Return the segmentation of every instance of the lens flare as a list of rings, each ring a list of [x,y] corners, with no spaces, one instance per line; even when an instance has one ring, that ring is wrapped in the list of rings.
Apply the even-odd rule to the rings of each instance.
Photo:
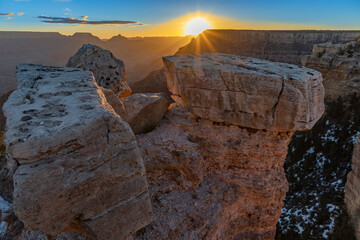
[[[211,29],[211,25],[210,24],[206,19],[199,17],[192,19],[186,23],[185,30],[185,34],[188,35],[197,35],[207,29]]]

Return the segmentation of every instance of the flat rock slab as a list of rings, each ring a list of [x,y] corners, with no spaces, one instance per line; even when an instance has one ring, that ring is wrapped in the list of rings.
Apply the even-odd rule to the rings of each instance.
[[[206,53],[195,55],[176,55],[163,58],[167,76],[167,84],[174,100],[178,103],[186,107],[197,116],[217,122],[224,122],[250,128],[274,131],[294,131],[311,129],[324,112],[324,90],[321,73],[311,69],[299,67],[294,65],[274,62],[229,54],[211,53]]]
[[[30,229],[52,235],[65,231],[73,231],[101,239],[124,239],[151,221],[151,207],[148,195],[148,189],[143,162],[133,133],[129,125],[118,116],[107,102],[103,93],[96,83],[90,72],[72,68],[60,68],[29,64],[17,66],[18,88],[11,95],[3,108],[7,121],[5,137],[8,161],[12,163],[14,174],[14,207],[17,217]]]
[[[108,89],[112,90],[119,98],[126,97],[131,95],[131,90],[126,81],[125,69],[125,65],[123,61],[119,59],[115,58],[111,52],[103,49],[95,45],[88,44],[84,44],[69,60],[66,66],[69,67],[82,68],[80,69],[91,71],[94,75],[96,82],[101,86]]]

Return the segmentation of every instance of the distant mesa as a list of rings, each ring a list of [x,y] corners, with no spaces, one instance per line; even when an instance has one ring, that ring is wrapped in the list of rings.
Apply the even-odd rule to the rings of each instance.
[[[128,39],[120,34],[116,35],[118,36],[114,36],[107,41],[107,42],[111,43],[115,42],[113,43],[121,41],[128,40]]]

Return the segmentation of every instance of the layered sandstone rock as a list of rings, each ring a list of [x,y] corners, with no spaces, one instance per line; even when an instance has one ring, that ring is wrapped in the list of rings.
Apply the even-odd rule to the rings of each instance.
[[[348,213],[349,213],[357,239],[360,239],[360,187],[359,189],[360,181],[360,138],[358,138],[354,148],[352,160],[353,168],[347,176],[347,180],[345,188],[345,199],[344,201],[346,205]]]
[[[239,125],[245,127],[275,131],[291,131],[311,129],[324,112],[324,89],[322,85],[322,77],[319,72],[309,69],[283,63],[275,63],[258,59],[226,54],[202,54],[198,55],[177,55],[164,58],[164,64],[167,71],[167,80],[168,86],[174,100],[187,108],[199,117],[217,122]]]
[[[235,125],[229,125],[217,123],[197,117],[181,106],[173,106],[156,129],[149,133],[137,136],[145,165],[154,215],[154,221],[145,228],[137,232],[135,239],[207,239],[211,240],[220,239],[274,239],[277,221],[280,216],[284,197],[288,188],[283,166],[292,133],[281,133],[243,128]]]
[[[88,44],[84,44],[75,54],[75,55],[70,58],[66,66],[69,67],[82,68],[80,69],[91,71],[94,75],[95,79],[99,86],[112,90],[119,98],[126,97],[131,95],[131,90],[126,81],[125,68],[124,62],[114,57],[112,53],[97,46]]]
[[[158,122],[162,119],[170,104],[170,101],[164,93],[139,93],[122,99],[123,108],[120,109],[119,115],[127,122],[128,122],[132,129],[135,134],[144,133],[149,131],[153,129]]]
[[[176,54],[188,54],[212,52],[213,53],[225,53],[258,58],[272,61],[296,64],[301,64],[301,56],[310,55],[314,44],[329,42],[338,43],[345,41],[349,41],[360,35],[360,31],[317,31],[313,30],[307,31],[301,30],[297,31],[291,30],[206,30],[188,44],[180,49]]]
[[[145,228],[137,232],[135,239],[274,239],[277,223],[288,187],[284,172],[283,165],[287,152],[287,148],[294,130],[304,129],[305,126],[311,127],[315,119],[307,118],[305,123],[292,125],[284,124],[280,131],[275,131],[272,125],[266,125],[260,130],[254,129],[259,127],[259,121],[251,120],[245,121],[241,118],[233,118],[230,123],[194,111],[194,103],[204,108],[205,104],[213,104],[208,107],[216,110],[221,117],[225,111],[230,116],[234,116],[252,102],[251,98],[257,99],[257,105],[249,105],[254,110],[274,98],[278,98],[282,83],[287,76],[284,66],[293,68],[294,84],[290,85],[293,91],[304,96],[314,96],[314,89],[319,92],[318,101],[314,102],[312,97],[303,97],[303,103],[308,111],[319,118],[323,111],[323,93],[320,74],[305,68],[299,69],[295,66],[270,63],[252,59],[241,58],[231,55],[208,54],[199,56],[167,57],[163,59],[168,73],[168,85],[176,102],[170,108],[163,119],[153,131],[147,134],[136,135],[144,159],[154,215],[154,221]],[[286,123],[288,118],[285,114],[276,116]],[[237,93],[245,94],[245,101],[238,100]],[[245,63],[249,60],[259,63],[263,67]],[[296,115],[302,108],[292,106]],[[296,102],[280,100],[292,105]],[[312,78],[308,76],[308,71],[314,74]],[[318,83],[312,88],[313,81]],[[269,91],[261,90],[266,87]],[[268,114],[264,118],[272,116]]]
[[[120,118],[106,101],[103,93],[97,85],[91,73],[72,68],[61,68],[30,65],[19,65],[17,69],[18,87],[11,95],[3,108],[7,121],[5,139],[8,160],[11,164],[14,172],[14,209],[16,214],[26,227],[50,235],[55,235],[64,231],[77,232],[100,239],[124,239],[151,221],[151,209],[144,167],[137,143],[129,125]]]
[[[324,86],[326,90],[326,98],[332,100],[333,100],[340,96],[345,97],[355,92],[359,94],[360,90],[360,39],[359,40],[341,44],[326,43],[322,44],[314,45],[313,51],[311,55],[303,57],[302,62],[304,66],[318,70],[323,74],[324,80]]]

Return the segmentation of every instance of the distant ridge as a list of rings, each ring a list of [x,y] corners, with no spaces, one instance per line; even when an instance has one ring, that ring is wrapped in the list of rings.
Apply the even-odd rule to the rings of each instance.
[[[338,43],[351,40],[360,35],[360,30],[273,30],[206,30],[196,37],[188,44],[180,49],[176,54],[188,54],[204,52],[213,52],[226,53],[252,57],[273,61],[291,63],[300,65],[302,56],[311,54],[312,50],[314,44],[329,42]]]

